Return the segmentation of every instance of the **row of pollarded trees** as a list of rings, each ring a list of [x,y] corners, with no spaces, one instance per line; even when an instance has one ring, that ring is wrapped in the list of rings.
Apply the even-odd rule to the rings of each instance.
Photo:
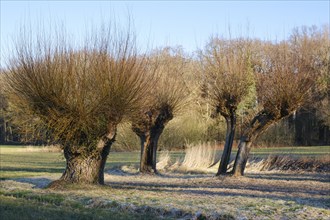
[[[180,52],[166,48],[162,50],[156,51],[149,55],[138,53],[135,36],[130,29],[122,31],[115,24],[107,26],[102,26],[98,32],[89,36],[81,48],[73,47],[61,33],[46,35],[27,36],[25,32],[21,33],[23,37],[16,42],[16,47],[8,65],[5,76],[6,88],[6,93],[15,112],[22,112],[31,120],[24,120],[27,124],[32,124],[41,131],[47,131],[49,138],[60,145],[63,149],[66,160],[66,168],[61,178],[56,184],[64,182],[80,182],[96,184],[104,184],[104,167],[112,144],[116,137],[118,124],[124,121],[131,121],[132,129],[141,139],[141,172],[156,172],[156,156],[158,139],[168,121],[173,118],[174,111],[178,110],[185,97],[185,87],[181,76],[185,60],[180,56]]]
[[[156,172],[156,156],[158,140],[166,125],[173,117],[177,110],[184,107],[188,90],[182,76],[187,61],[180,52],[167,48],[148,55],[137,52],[134,34],[131,30],[124,31],[103,26],[98,33],[92,36],[79,48],[71,46],[65,37],[60,35],[37,35],[34,39],[22,37],[16,44],[16,51],[9,62],[6,76],[7,94],[14,108],[25,112],[41,130],[46,130],[53,140],[62,146],[66,160],[66,168],[59,182],[81,182],[95,184],[104,184],[104,167],[112,144],[115,140],[118,124],[124,121],[130,121],[134,132],[138,135],[141,141],[141,155],[140,172]],[[252,142],[272,124],[289,115],[307,101],[310,96],[319,91],[319,81],[324,73],[329,74],[329,57],[323,53],[329,53],[329,33],[324,29],[314,30],[294,33],[289,41],[278,43],[255,41],[245,39],[225,40],[218,38],[212,38],[200,55],[201,69],[194,70],[201,73],[202,89],[215,112],[223,116],[227,123],[227,133],[224,153],[221,160],[218,174],[226,174],[234,136],[238,106],[248,98],[250,102],[248,112],[255,113],[248,122],[241,138],[234,168],[234,174],[243,175],[244,170]]]
[[[10,60],[8,73],[6,79],[8,87],[9,98],[17,109],[24,109],[25,113],[33,117],[35,122],[48,131],[52,137],[63,148],[66,161],[66,168],[60,180],[64,182],[80,182],[98,184],[104,184],[104,167],[112,144],[115,140],[117,126],[121,121],[136,117],[144,100],[140,97],[147,96],[149,85],[153,80],[148,73],[147,57],[138,55],[133,34],[130,29],[126,32],[115,29],[111,26],[103,26],[98,33],[90,37],[81,48],[74,48],[66,40],[65,36],[57,35],[42,36],[38,35],[34,36],[34,41],[29,38],[22,38],[16,45],[16,52]]]
[[[213,104],[215,111],[224,117],[227,123],[227,131],[225,145],[217,175],[226,174],[231,152],[236,125],[237,109],[240,103],[248,96],[255,93],[255,106],[249,115],[239,141],[238,150],[232,173],[236,175],[243,175],[252,144],[262,133],[275,123],[289,116],[316,96],[326,95],[329,88],[330,49],[328,28],[318,29],[312,26],[312,28],[295,29],[289,40],[278,43],[252,41],[244,39],[224,40],[213,38],[202,54],[202,58],[206,76],[204,84],[209,91],[209,100]]]

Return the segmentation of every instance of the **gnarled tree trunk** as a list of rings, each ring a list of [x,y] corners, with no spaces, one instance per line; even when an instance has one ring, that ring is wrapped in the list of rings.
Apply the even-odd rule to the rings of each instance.
[[[257,137],[270,127],[274,122],[279,120],[284,117],[276,117],[272,114],[266,111],[261,111],[260,113],[255,116],[249,125],[244,131],[242,136],[241,136],[235,161],[232,173],[235,176],[240,176],[244,175],[245,168],[248,160],[253,141],[257,139]]]
[[[216,176],[223,175],[227,173],[227,169],[230,159],[232,148],[234,138],[235,134],[236,122],[236,118],[235,114],[234,114],[229,117],[225,117],[227,125],[226,137],[225,144],[221,159],[217,174],[216,175]]]
[[[141,149],[140,170],[141,173],[157,173],[156,165],[157,161],[157,154],[158,142],[159,138],[163,131],[167,122],[173,118],[172,109],[168,106],[166,106],[156,111],[149,111],[144,114],[144,118],[136,123],[133,123],[132,130],[139,136],[141,143]]]
[[[238,147],[238,151],[236,157],[233,169],[233,175],[236,176],[240,176],[244,175],[244,171],[249,157],[249,155],[251,148],[252,142],[247,139],[243,137],[240,140]]]
[[[142,135],[142,138],[140,135],[141,143],[141,151],[140,168],[140,172],[143,173],[152,173],[156,171],[154,170],[153,169],[152,159],[153,153],[153,144],[151,139],[150,134],[146,135]]]
[[[164,126],[163,126],[160,128],[156,129],[156,131],[154,131],[153,144],[153,149],[152,154],[153,152],[152,159],[152,166],[153,168],[156,172],[157,173],[156,165],[157,163],[157,158],[158,142],[159,138],[162,132],[163,132]]]
[[[156,126],[151,129],[151,131],[146,133],[147,134],[140,135],[141,145],[141,153],[140,168],[140,172],[143,173],[157,173],[156,165],[157,161],[156,162],[157,156],[157,151],[158,141],[164,127],[158,127]]]
[[[104,171],[105,165],[111,146],[114,141],[114,137],[111,139],[104,137],[99,143],[97,147],[90,151],[86,149],[82,148],[75,148],[71,146],[66,146],[64,149],[64,155],[66,159],[66,168],[60,179],[51,183],[50,187],[55,186],[59,183],[63,182],[68,183],[75,183],[98,184],[104,185]]]

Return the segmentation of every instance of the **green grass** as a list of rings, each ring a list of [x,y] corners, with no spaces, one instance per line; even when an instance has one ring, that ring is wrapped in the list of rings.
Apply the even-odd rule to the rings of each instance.
[[[294,155],[292,156],[323,156],[330,155],[330,146],[305,146],[303,147],[281,147],[261,148],[253,148],[251,154],[253,156],[257,156],[262,157],[267,156],[271,154]]]
[[[43,176],[53,174],[59,174],[63,172],[65,167],[65,159],[62,152],[33,152],[25,151],[26,147],[22,146],[10,146],[2,145],[0,148],[0,167],[1,165],[0,179],[30,177]],[[139,160],[139,153],[135,152],[111,152],[107,160],[106,169],[122,166],[122,165],[137,164]]]
[[[156,219],[157,217],[153,211],[147,211],[143,213],[137,212],[133,213],[121,208],[123,204],[132,204],[138,207],[145,206],[166,207],[170,204],[170,207],[185,207],[188,211],[192,208],[200,208],[204,203],[208,204],[202,209],[207,213],[214,208],[214,204],[219,204],[230,199],[223,197],[219,194],[216,202],[207,193],[205,198],[198,199],[195,195],[194,199],[176,197],[180,190],[165,187],[162,192],[160,189],[154,191],[147,187],[145,188],[142,183],[140,190],[133,188],[120,188],[115,179],[111,180],[113,185],[104,187],[96,186],[89,186],[85,188],[79,185],[71,185],[61,190],[56,190],[33,188],[34,187],[18,178],[40,177],[40,179],[46,178],[55,179],[59,178],[65,167],[65,160],[62,152],[27,151],[25,146],[0,146],[0,176],[1,180],[7,180],[0,182],[0,219]],[[320,156],[329,155],[330,146],[315,147],[293,147],[271,148],[261,148],[253,149],[252,156],[264,157],[273,154],[287,154],[299,156]],[[248,212],[254,213],[254,215],[262,217],[267,216],[272,216],[274,212],[282,209],[281,201],[269,199],[269,204],[264,201],[256,200],[247,196],[243,198],[254,201],[253,206],[246,206]],[[106,169],[117,167],[124,165],[137,165],[139,160],[139,152],[111,152],[106,165]],[[235,204],[243,199],[232,196],[233,204],[228,204],[226,211],[234,216],[236,212],[230,211]],[[301,206],[295,202],[292,206],[284,205],[288,213],[300,211]],[[105,198],[109,203],[93,206],[89,206],[89,201],[101,201]],[[184,152],[171,152],[172,158],[178,158],[184,156]],[[216,188],[206,188],[206,192],[211,189],[209,193]],[[195,191],[193,187],[187,191]],[[325,209],[319,209],[320,214]],[[268,207],[274,207],[277,209],[271,209]],[[329,215],[327,212],[321,215]],[[189,180],[185,185],[194,179]],[[279,205],[278,206],[272,205],[272,203]],[[138,178],[136,180],[140,181],[142,179]],[[211,201],[206,202],[207,198]]]
[[[18,191],[11,193],[0,193],[0,219],[12,220],[21,219],[60,219],[58,220],[67,219],[107,219],[111,220],[130,219],[155,219],[155,216],[148,214],[135,214],[124,211],[122,211],[100,208],[88,208],[78,201],[71,201],[61,195],[53,194],[45,194],[47,195],[38,194],[27,191]]]
[[[44,176],[54,174],[61,174],[65,167],[65,160],[62,152],[30,152],[26,150],[26,147],[22,146],[12,146],[2,145],[0,148],[0,167],[1,165],[0,179],[31,177]],[[251,154],[254,157],[265,157],[272,154],[285,154],[299,156],[323,156],[330,155],[330,146],[313,146],[311,147],[291,147],[269,148],[253,148]],[[139,161],[139,152],[111,152],[107,160],[106,169],[108,169],[125,165],[137,165]],[[174,160],[184,156],[184,152],[172,152],[171,155]],[[232,156],[236,155],[234,149]]]
[[[61,173],[65,166],[65,161],[62,153],[44,152],[32,152],[24,151],[25,147],[23,146],[0,146],[0,159],[1,169],[0,178],[3,179],[8,178],[12,178],[38,176],[42,176],[51,174],[56,173]]]

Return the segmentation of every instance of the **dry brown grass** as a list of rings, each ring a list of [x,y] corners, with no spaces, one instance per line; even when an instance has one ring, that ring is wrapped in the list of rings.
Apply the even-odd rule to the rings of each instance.
[[[157,165],[158,169],[164,171],[180,172],[201,173],[215,173],[219,164],[222,146],[216,144],[206,143],[201,143],[197,145],[189,145],[186,149],[184,157],[173,160],[169,152],[165,151],[161,153]],[[249,158],[246,170],[250,172],[269,171],[288,171],[311,172],[323,173],[330,172],[330,157],[326,155],[314,157],[291,155],[283,155],[273,154],[265,158],[257,157]],[[229,172],[233,168],[234,162],[232,160],[228,167]]]
[[[260,169],[261,171],[266,170],[281,170],[298,171],[321,172],[329,172],[330,170],[330,159],[328,156],[318,157],[296,157],[288,155],[271,155],[266,159],[262,160],[260,164]]]
[[[217,150],[219,149],[218,145],[209,143],[200,143],[200,144],[193,146],[195,145],[188,145],[186,149],[185,156],[182,163],[181,164],[181,169],[189,171],[194,170],[199,170],[206,169],[212,166],[219,161],[220,157],[220,156]]]
[[[185,151],[184,157],[178,157],[174,160],[168,151],[161,152],[157,165],[158,169],[162,171],[180,172],[203,173],[215,172],[215,165],[219,163],[220,157],[219,150],[223,147],[217,144],[213,144],[209,143],[201,143],[196,145],[188,144]]]
[[[164,170],[168,168],[172,165],[171,157],[169,151],[164,151],[160,154],[159,159],[159,161],[157,163],[157,168],[161,170]]]

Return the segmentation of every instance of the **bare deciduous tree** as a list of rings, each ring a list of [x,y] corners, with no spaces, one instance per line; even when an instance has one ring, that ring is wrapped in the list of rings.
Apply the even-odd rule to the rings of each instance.
[[[244,131],[240,139],[238,150],[233,170],[233,175],[243,175],[248,158],[252,143],[256,140],[256,138],[273,124],[290,115],[307,102],[318,92],[323,83],[321,80],[323,74],[329,74],[329,33],[326,29],[318,30],[314,28],[308,30],[303,28],[301,32],[294,32],[291,37],[290,41],[285,41],[278,44],[273,44],[269,43],[264,45],[264,53],[261,57],[260,66],[255,66],[257,77],[257,99],[260,110],[254,115]]]
[[[202,73],[204,77],[203,82],[203,90],[206,90],[208,100],[215,110],[215,114],[219,114],[225,118],[227,126],[225,145],[223,151],[219,168],[217,174],[218,175],[226,174],[228,165],[230,158],[236,128],[237,110],[238,106],[249,93],[254,85],[253,76],[253,72],[251,66],[251,52],[248,40],[241,39],[233,40],[225,40],[217,38],[212,38],[210,42],[206,47],[201,57],[202,65],[203,69]]]
[[[149,92],[148,97],[144,97],[146,104],[141,110],[140,116],[133,120],[132,127],[133,131],[138,135],[141,141],[141,149],[140,172],[145,173],[157,173],[156,164],[156,157],[159,138],[168,122],[173,119],[174,115],[184,103],[184,99],[186,94],[186,90],[182,76],[184,69],[184,65],[185,61],[181,53],[176,49],[170,48],[166,48],[158,51],[150,56],[150,68],[151,74],[155,75],[156,79],[153,86],[153,89]]]
[[[146,59],[138,55],[135,44],[135,36],[129,27],[127,31],[122,31],[115,25],[103,25],[100,30],[90,35],[81,47],[72,47],[65,36],[60,34],[63,30],[54,35],[34,35],[30,32],[22,31],[20,38],[15,42],[16,52],[9,62],[9,72],[6,77],[11,102],[19,108],[24,109],[25,114],[35,117],[62,147],[66,161],[66,168],[59,182],[99,184],[104,184],[104,167],[112,144],[115,140],[117,125],[126,118],[134,117],[135,113],[140,109],[141,99],[146,91],[148,78],[145,73]]]

